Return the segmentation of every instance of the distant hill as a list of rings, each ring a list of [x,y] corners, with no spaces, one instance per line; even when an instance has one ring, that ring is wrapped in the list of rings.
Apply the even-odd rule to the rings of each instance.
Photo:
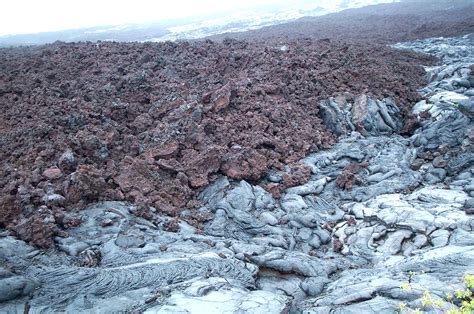
[[[383,4],[345,10],[341,12],[314,17],[304,17],[300,19],[279,25],[275,25],[245,32],[227,33],[209,37],[213,40],[220,40],[227,38],[242,40],[268,40],[272,38],[279,40],[283,38],[291,39],[298,38],[306,38],[319,39],[330,38],[334,39],[367,40],[391,43],[424,37],[453,36],[457,34],[474,32],[474,0],[406,0],[402,2]]]
[[[154,23],[155,24],[133,25],[126,25],[98,27],[49,32],[45,32],[34,34],[26,34],[3,36],[0,37],[0,47],[4,47],[24,45],[33,45],[51,43],[57,41],[71,42],[82,41],[107,41],[111,40],[116,41],[144,41],[150,38],[159,37],[166,35],[170,33],[164,26]]]
[[[299,0],[277,5],[262,5],[244,10],[224,12],[218,15],[208,16],[201,16],[136,24],[113,25],[42,33],[0,36],[0,47],[6,47],[24,45],[33,45],[49,43],[57,41],[69,42],[90,41],[113,41],[124,42],[147,41],[158,41],[196,39],[226,33],[248,31],[296,20],[305,16],[319,16],[346,9],[396,1],[397,0],[344,0],[330,1]]]

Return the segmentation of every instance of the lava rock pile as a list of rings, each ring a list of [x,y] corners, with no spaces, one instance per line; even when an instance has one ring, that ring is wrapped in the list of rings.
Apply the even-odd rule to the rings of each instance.
[[[319,102],[327,97],[341,95],[350,101],[364,93],[379,99],[390,97],[394,100],[406,119],[411,105],[419,98],[416,91],[424,81],[424,72],[420,64],[432,64],[433,58],[380,45],[330,40],[299,40],[286,42],[284,47],[278,45],[229,40],[218,43],[207,40],[202,42],[158,43],[56,43],[44,46],[0,49],[0,102],[2,109],[0,117],[0,225],[15,229],[21,237],[41,246],[48,246],[49,238],[62,233],[57,227],[66,228],[63,213],[99,200],[128,200],[173,216],[185,208],[191,209],[199,207],[195,194],[222,173],[232,179],[244,179],[256,183],[269,169],[298,168],[294,163],[309,153],[330,147],[337,138],[323,126],[319,114]],[[289,177],[284,188],[301,182]],[[41,230],[39,237],[31,235],[32,230]],[[38,226],[24,230],[18,226]]]

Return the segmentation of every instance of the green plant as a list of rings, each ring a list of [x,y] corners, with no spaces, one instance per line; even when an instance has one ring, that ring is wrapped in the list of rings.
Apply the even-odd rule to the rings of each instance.
[[[474,295],[471,290],[474,290],[474,275],[467,275],[464,277],[465,289],[457,289],[452,293],[448,293],[446,297],[447,301],[433,298],[429,290],[425,290],[421,299],[423,307],[431,306],[436,311],[444,312],[448,314],[469,314],[474,313]],[[409,272],[409,282],[403,283],[399,288],[405,291],[409,291],[412,290],[411,281],[417,273]],[[421,309],[417,308],[414,310],[407,311],[407,303],[399,303],[399,313],[412,313],[417,314],[421,313]],[[445,312],[445,309],[449,303],[452,307]],[[454,308],[454,303],[460,304],[460,307]]]

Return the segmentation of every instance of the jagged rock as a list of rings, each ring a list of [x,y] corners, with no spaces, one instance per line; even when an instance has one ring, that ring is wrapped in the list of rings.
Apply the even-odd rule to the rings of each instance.
[[[62,173],[60,169],[56,167],[52,167],[45,170],[42,174],[44,177],[50,180],[58,179],[62,177]]]
[[[320,103],[320,114],[325,126],[339,136],[348,134],[352,131],[355,131],[355,128],[351,121],[350,110],[349,111],[350,104],[347,103],[345,99],[339,99],[343,101],[336,102],[338,101],[333,98],[328,99]]]
[[[77,165],[77,161],[72,151],[72,150],[69,149],[64,152],[60,157],[58,161],[58,166],[62,171],[67,172],[72,172],[76,170]]]
[[[421,130],[417,131],[412,140],[415,146],[423,146],[424,149],[431,150],[435,149],[444,144],[454,147],[461,145],[462,141],[466,136],[470,124],[470,120],[465,115],[455,109],[454,111],[450,111],[440,117],[434,122],[423,126]]]
[[[353,104],[348,103],[344,97],[334,98],[329,99],[320,103],[320,115],[326,127],[338,135],[346,135],[356,130],[363,134],[376,135],[397,133],[401,131],[402,127],[401,115],[399,109],[392,99],[384,99],[383,101],[375,100],[363,94],[355,98]]]
[[[65,199],[62,195],[56,194],[47,194],[42,197],[42,200],[44,204],[49,206],[54,205],[63,205],[65,201]]]
[[[434,167],[439,168],[445,168],[447,166],[447,162],[448,161],[444,160],[442,156],[437,156],[439,157],[434,158],[433,163],[432,161]]]
[[[20,276],[15,275],[4,268],[0,268],[0,303],[16,299],[22,297],[31,295],[35,289],[39,286],[39,283],[32,279],[27,278]]]

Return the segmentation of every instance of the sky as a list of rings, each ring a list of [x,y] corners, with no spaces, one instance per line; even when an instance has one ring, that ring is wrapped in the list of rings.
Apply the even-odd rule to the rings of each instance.
[[[185,0],[167,0],[161,1],[141,0],[19,0],[2,0],[0,15],[0,35],[30,33],[34,33],[97,26],[144,22],[203,15],[210,15],[230,10],[235,10],[252,7],[257,5],[278,4],[289,2],[284,0],[203,0],[199,1]]]

